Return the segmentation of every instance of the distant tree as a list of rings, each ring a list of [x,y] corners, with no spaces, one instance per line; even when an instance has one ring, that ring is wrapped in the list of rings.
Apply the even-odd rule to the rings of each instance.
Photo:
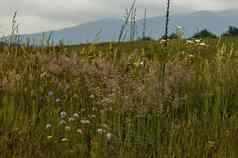
[[[154,39],[152,37],[146,36],[141,39],[144,41],[153,41]]]
[[[217,38],[217,36],[213,33],[210,32],[206,29],[205,29],[197,33],[196,33],[191,37],[193,38]]]
[[[238,36],[238,28],[233,26],[229,26],[229,27],[228,31],[223,34],[222,37],[227,37]]]
[[[178,39],[178,37],[176,33],[171,33],[170,36],[169,34],[167,38],[164,34],[162,37],[160,38],[164,40],[169,39]]]
[[[155,40],[151,37],[147,36],[144,37],[136,39],[139,41],[153,41]]]
[[[178,39],[178,37],[176,33],[171,33],[173,34],[170,34],[168,38],[171,39]]]

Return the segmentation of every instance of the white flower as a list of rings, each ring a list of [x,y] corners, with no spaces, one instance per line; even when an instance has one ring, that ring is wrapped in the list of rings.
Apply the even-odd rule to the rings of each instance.
[[[65,129],[66,131],[70,131],[71,129],[71,127],[70,126],[66,126]]]
[[[56,101],[56,103],[59,103],[61,101],[60,98],[57,98]]]
[[[81,120],[79,121],[83,124],[90,124],[90,121],[88,120]]]
[[[103,129],[97,129],[97,131],[100,135],[101,134],[103,133]]]
[[[54,137],[50,135],[46,137],[48,138],[46,139],[52,139]]]
[[[192,44],[195,43],[191,40],[187,40],[186,43],[188,44]]]
[[[109,142],[112,138],[112,134],[111,133],[107,133],[106,136],[106,137]]]
[[[144,61],[142,61],[141,60],[140,65],[144,65]]]
[[[160,42],[160,44],[164,43],[168,40],[162,39],[161,39]]]
[[[48,94],[48,96],[53,96],[53,92],[51,91],[49,91]]]
[[[52,127],[52,125],[50,124],[46,124],[46,128],[48,129]]]
[[[68,141],[68,139],[66,138],[62,138],[61,141],[64,142]]]
[[[67,120],[70,122],[72,122],[76,119],[75,118],[71,117]]]
[[[195,41],[196,43],[200,43],[201,41],[201,39],[196,39]]]
[[[61,125],[66,124],[66,121],[65,120],[61,120],[60,123]]]
[[[74,113],[73,116],[73,117],[78,118],[79,118],[79,114],[78,113]]]
[[[103,127],[107,129],[108,127],[108,125],[106,124],[102,124],[102,128]]]
[[[192,54],[190,54],[189,57],[192,58],[195,56]]]
[[[206,43],[201,43],[198,45],[202,46],[206,46]]]
[[[89,97],[92,99],[96,98],[95,97],[92,93]]]
[[[82,135],[82,130],[81,129],[77,129],[77,133],[81,133]]]
[[[96,115],[92,114],[94,115],[91,115],[91,118],[96,118]]]
[[[68,114],[64,111],[63,110],[60,114],[61,119],[62,118],[65,118],[67,115]]]

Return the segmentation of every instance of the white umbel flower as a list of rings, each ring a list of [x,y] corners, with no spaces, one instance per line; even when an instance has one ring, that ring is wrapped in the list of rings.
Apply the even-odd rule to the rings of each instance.
[[[68,141],[68,138],[62,138],[61,141],[64,142]]]
[[[107,140],[110,141],[111,141],[112,137],[112,134],[111,133],[107,133],[106,136]]]
[[[76,132],[82,134],[82,130],[81,129],[77,129]]]
[[[97,133],[102,134],[103,134],[103,129],[97,129]]]
[[[70,122],[72,122],[76,119],[74,117],[70,117],[68,120]]]
[[[67,115],[68,114],[64,111],[62,111],[61,113],[60,111],[60,116],[61,118],[65,118]]]
[[[71,127],[70,126],[66,126],[65,129],[66,131],[70,131],[71,129]]]
[[[203,43],[203,42],[198,45],[202,46],[206,46],[206,43]]]
[[[56,99],[56,103],[58,103],[62,100],[59,98],[58,98]]]
[[[200,43],[201,41],[201,39],[196,39],[195,41],[196,43]]]
[[[73,116],[75,118],[79,118],[79,114],[78,113],[74,113]]]
[[[60,123],[61,125],[66,124],[66,121],[65,120],[61,120]]]
[[[186,43],[188,44],[192,44],[195,43],[191,40],[187,40]]]
[[[53,96],[53,91],[49,91],[48,94],[48,96]]]
[[[88,120],[81,120],[79,121],[83,124],[90,124],[90,121]]]
[[[46,128],[49,129],[53,126],[50,124],[46,124]]]

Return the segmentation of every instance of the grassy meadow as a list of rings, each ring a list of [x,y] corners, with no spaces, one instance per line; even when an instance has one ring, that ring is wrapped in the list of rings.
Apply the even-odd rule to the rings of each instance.
[[[155,41],[143,41],[139,42],[92,44],[77,46],[64,46],[37,48],[22,46],[11,46],[1,45],[0,50],[0,158],[7,158],[238,158],[238,152],[238,39],[232,38],[228,39],[209,39],[188,41],[174,40],[169,42],[169,47],[165,48],[163,42]]]

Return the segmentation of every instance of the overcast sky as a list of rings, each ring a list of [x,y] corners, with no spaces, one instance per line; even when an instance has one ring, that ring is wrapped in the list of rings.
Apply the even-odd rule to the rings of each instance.
[[[45,31],[50,30],[55,30],[66,27],[80,24],[91,20],[100,19],[108,17],[116,17],[120,18],[123,14],[125,9],[129,7],[132,1],[133,0],[0,0],[0,35],[7,34],[10,32],[10,25],[11,17],[14,11],[18,10],[18,15],[17,20],[20,25],[20,33],[29,33]],[[178,13],[187,12],[191,12],[199,10],[219,10],[234,9],[238,9],[238,0],[171,0],[172,4],[172,10],[173,14]],[[166,0],[137,0],[137,11],[140,17],[143,13],[144,8],[148,8],[150,16],[155,16],[162,15],[165,8]]]

